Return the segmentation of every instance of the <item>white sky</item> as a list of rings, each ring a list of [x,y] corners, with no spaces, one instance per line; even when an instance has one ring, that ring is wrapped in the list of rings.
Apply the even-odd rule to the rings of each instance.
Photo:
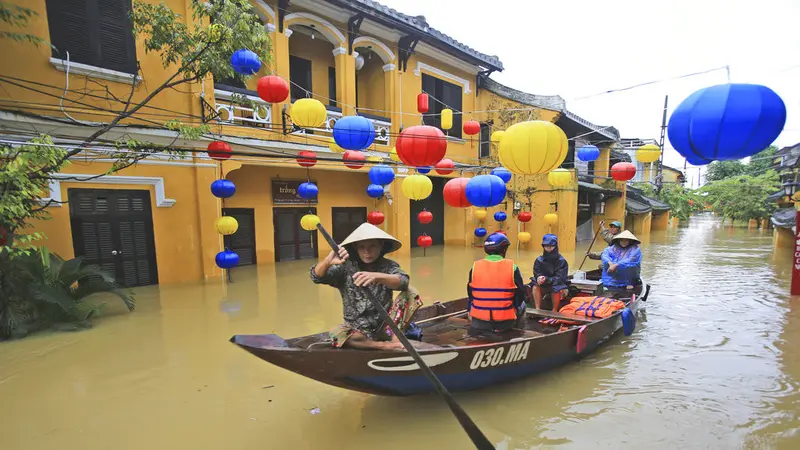
[[[559,95],[566,100],[568,109],[595,124],[616,126],[623,137],[659,139],[664,95],[669,94],[669,114],[685,98],[698,89],[728,81],[725,70],[581,100],[577,98],[610,90],[730,65],[731,81],[764,84],[779,94],[787,105],[788,116],[784,131],[774,143],[780,147],[800,142],[800,0],[689,0],[651,1],[615,0],[604,2],[593,0],[549,1],[512,0],[377,0],[408,15],[424,15],[431,26],[483,53],[499,56],[505,67],[503,72],[493,74],[492,78],[511,87],[534,94]],[[665,165],[683,169],[684,161],[666,140]],[[697,185],[698,171],[689,164],[686,177]]]

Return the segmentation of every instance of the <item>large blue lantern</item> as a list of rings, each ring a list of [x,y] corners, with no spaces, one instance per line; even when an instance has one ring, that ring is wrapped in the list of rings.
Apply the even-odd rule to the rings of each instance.
[[[477,207],[490,207],[495,206],[502,202],[506,195],[506,187],[504,181],[499,177],[495,175],[479,175],[467,181],[465,192],[467,199],[471,204]]]
[[[334,126],[333,133],[333,137],[337,145],[347,150],[362,150],[367,148],[373,143],[375,136],[375,129],[371,120],[361,116],[346,116],[337,120]]]
[[[598,159],[600,155],[600,151],[597,147],[593,145],[588,144],[580,147],[577,151],[577,155],[578,159],[582,161],[589,162],[594,161]]]
[[[499,211],[494,214],[494,217],[495,221],[502,222],[506,220],[507,219],[507,215],[505,212]]]
[[[384,187],[378,184],[370,184],[367,188],[367,193],[370,197],[375,198],[380,198],[384,193]]]
[[[379,164],[372,167],[369,171],[368,175],[371,183],[378,185],[387,185],[391,183],[395,178],[395,174],[393,169],[387,165],[383,164]]]
[[[480,238],[486,236],[487,232],[488,231],[484,228],[480,227],[481,228],[476,228],[474,231],[475,236]]]
[[[313,199],[317,197],[318,193],[318,187],[313,183],[309,182],[305,182],[300,184],[298,188],[298,194],[301,198],[306,199]]]
[[[239,261],[239,255],[235,252],[228,250],[224,250],[226,251],[220,252],[216,255],[215,260],[217,266],[223,269],[230,269],[238,265]]]
[[[225,179],[220,179],[214,181],[211,185],[211,191],[214,196],[218,198],[228,198],[234,195],[236,189],[235,185],[232,181]]]
[[[511,180],[512,176],[512,172],[507,169],[504,167],[495,167],[491,172],[491,174],[497,176],[503,180],[503,182],[507,184]]]
[[[700,89],[685,99],[673,112],[668,123],[668,138],[674,149],[694,165],[708,164],[713,161],[735,160],[753,155],[765,149],[779,136],[785,125],[787,112],[783,100],[772,90],[765,86],[752,84],[723,84]]]
[[[245,49],[241,49],[234,52],[231,57],[230,62],[236,72],[243,75],[250,75],[254,74],[260,70],[261,64],[257,54],[252,51]]]

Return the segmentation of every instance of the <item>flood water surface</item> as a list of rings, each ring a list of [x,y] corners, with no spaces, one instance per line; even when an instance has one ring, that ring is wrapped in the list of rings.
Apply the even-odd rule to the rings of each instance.
[[[137,289],[138,309],[129,315],[115,306],[89,330],[75,333],[45,333],[0,345],[1,449],[117,450],[166,449],[468,449],[472,446],[443,401],[434,395],[406,398],[377,397],[328,386],[265,363],[228,342],[231,335],[273,333],[289,338],[327,330],[341,321],[341,302],[335,289],[310,283],[308,261],[235,269],[233,285],[214,282]],[[455,397],[498,449],[564,448],[621,449],[800,449],[800,297],[789,297],[791,253],[772,251],[770,232],[724,227],[714,218],[693,218],[687,227],[654,234],[643,243],[643,277],[653,286],[644,317],[631,337],[620,336],[582,360],[528,379]],[[451,247],[414,251],[411,258],[398,258],[427,303],[464,297],[467,272],[481,249]],[[528,278],[536,253],[511,253]],[[569,254],[571,272],[583,257]],[[590,259],[584,268],[598,264]]]

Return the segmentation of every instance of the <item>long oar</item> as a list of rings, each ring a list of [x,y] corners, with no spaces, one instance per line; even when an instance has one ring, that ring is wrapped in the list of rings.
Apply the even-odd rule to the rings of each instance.
[[[439,395],[444,399],[459,422],[478,450],[495,450],[495,448],[477,426],[455,400],[445,387],[427,365],[412,345],[391,318],[388,313],[380,302],[372,296],[367,296],[380,313],[383,319],[390,327],[395,336],[397,337],[428,379],[434,386]],[[318,224],[317,227],[336,254],[338,255],[339,247],[321,224]]]
[[[597,230],[590,244],[590,246],[586,253],[582,262],[577,270],[580,271],[588,256],[588,254],[591,250],[600,231],[602,227],[602,225],[600,225]]]

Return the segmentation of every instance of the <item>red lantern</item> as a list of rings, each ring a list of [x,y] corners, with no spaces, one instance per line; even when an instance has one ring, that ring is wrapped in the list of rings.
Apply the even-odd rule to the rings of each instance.
[[[418,246],[425,248],[430,247],[432,244],[432,239],[430,236],[426,235],[423,234],[417,238],[417,242]]]
[[[429,98],[428,94],[424,93],[419,93],[417,99],[417,107],[419,113],[427,113],[429,110]]]
[[[401,133],[396,142],[396,147],[398,156],[406,165],[417,167],[432,166],[441,161],[445,155],[447,148],[447,141],[445,136],[441,130],[436,127],[425,125],[407,127]]]
[[[508,235],[507,234],[504,230],[498,230],[496,232],[504,235]]]
[[[454,162],[450,158],[445,158],[435,164],[435,168],[437,173],[441,175],[447,175],[452,173],[455,166]]]
[[[621,181],[626,181],[630,180],[635,177],[636,173],[636,168],[633,164],[626,162],[620,162],[613,165],[611,169],[611,176],[614,180]]]
[[[690,206],[694,206],[694,201],[690,199],[688,202]]]
[[[462,208],[471,206],[471,205],[466,196],[466,186],[469,181],[469,178],[462,178],[455,178],[448,181],[443,188],[443,196],[445,201],[450,206]]]
[[[418,221],[422,224],[428,224],[432,222],[433,218],[433,217],[432,213],[426,210],[424,210],[418,214]]]
[[[518,220],[521,222],[525,223],[529,222],[532,218],[532,214],[527,211],[523,211],[518,214]]]
[[[475,135],[479,133],[480,131],[480,123],[476,121],[472,120],[471,120],[464,123],[463,128],[464,134],[469,135]]]
[[[284,101],[288,98],[289,92],[289,84],[281,77],[274,75],[268,75],[260,78],[257,85],[257,92],[260,98],[269,103],[279,103]]]
[[[315,153],[311,151],[299,151],[298,154],[297,161],[300,166],[308,168],[312,167],[316,164],[317,158]]]
[[[356,170],[362,168],[366,159],[363,153],[359,151],[348,150],[344,152],[343,157],[344,164],[349,168]]]
[[[221,141],[213,141],[208,145],[207,150],[209,157],[216,160],[226,160],[231,157],[232,149],[228,143]]]
[[[385,217],[383,213],[379,211],[373,211],[369,213],[368,212],[367,219],[368,223],[369,223],[376,226],[382,224],[384,221]]]

